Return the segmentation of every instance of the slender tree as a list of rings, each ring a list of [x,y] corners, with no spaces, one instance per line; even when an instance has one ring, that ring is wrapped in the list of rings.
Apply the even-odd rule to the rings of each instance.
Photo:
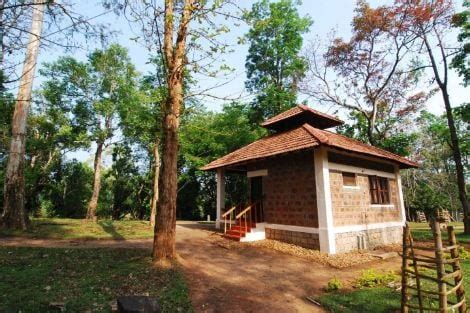
[[[27,118],[31,100],[31,95],[40,43],[45,5],[41,0],[36,0],[37,4],[33,12],[31,23],[30,35],[18,91],[12,123],[12,132],[8,163],[5,176],[3,212],[0,223],[7,227],[22,229],[26,229],[28,225],[28,215],[25,209],[24,170],[27,123]]]
[[[137,75],[134,67],[131,63],[126,49],[116,44],[111,44],[107,50],[97,50],[90,54],[86,63],[77,61],[70,57],[64,57],[53,63],[47,65],[44,73],[48,78],[47,87],[50,91],[49,95],[57,102],[62,102],[64,106],[69,106],[74,118],[74,123],[77,129],[84,129],[87,136],[83,139],[95,143],[94,164],[93,192],[88,205],[86,219],[95,219],[97,206],[101,187],[101,172],[103,152],[105,148],[111,144],[110,140],[113,136],[118,124],[118,113],[125,106],[131,106],[136,99]]]
[[[464,170],[457,131],[449,93],[449,67],[452,57],[456,52],[445,38],[451,27],[452,18],[454,14],[454,8],[452,0],[442,0],[438,1],[402,1],[395,8],[398,15],[403,17],[404,23],[402,29],[407,32],[412,31],[417,38],[416,43],[417,49],[416,53],[420,55],[424,53],[428,58],[428,63],[420,67],[431,69],[432,80],[436,83],[440,91],[446,113],[450,136],[452,150],[459,191],[459,198],[463,209],[464,217],[464,225],[465,233],[470,233],[470,209],[467,196]]]
[[[182,9],[178,27],[175,33],[176,12],[174,0],[165,0],[163,52],[166,68],[166,78],[168,91],[166,100],[163,106],[162,143],[162,162],[160,184],[160,196],[158,200],[158,211],[156,220],[153,253],[154,260],[173,259],[175,255],[176,202],[177,192],[177,187],[178,133],[183,97],[183,80],[186,57],[186,43],[189,23],[197,7],[197,3],[193,0],[185,0]]]
[[[159,178],[161,162],[160,158],[162,118],[161,110],[162,104],[166,98],[166,91],[167,89],[165,84],[164,69],[161,57],[156,57],[151,59],[151,63],[155,65],[155,70],[141,78],[138,94],[138,101],[134,101],[132,105],[122,106],[119,112],[123,134],[127,138],[148,153],[150,161],[150,175],[152,178],[152,196],[150,202],[150,225],[155,227],[155,219],[157,210]]]
[[[252,122],[257,123],[296,105],[296,101],[299,82],[307,68],[306,60],[299,55],[303,42],[302,35],[308,31],[313,21],[308,17],[300,17],[297,7],[301,2],[293,0],[283,0],[276,2],[271,2],[267,0],[261,0],[253,5],[252,9],[244,16],[251,27],[246,37],[250,45],[246,62],[247,77],[246,86],[248,90],[256,95],[255,100],[251,103],[252,111]]]
[[[227,44],[219,40],[218,36],[227,32],[231,29],[224,24],[227,19],[238,20],[237,14],[241,10],[229,0],[205,1],[186,0],[182,1],[168,0],[163,1],[163,8],[155,1],[105,1],[106,8],[117,4],[118,12],[123,12],[133,22],[139,25],[144,44],[153,51],[157,51],[163,60],[164,74],[164,85],[166,89],[165,98],[161,107],[161,167],[158,188],[159,188],[153,254],[154,261],[175,258],[175,238],[177,194],[178,177],[177,166],[179,141],[178,136],[180,122],[186,103],[199,96],[211,96],[210,91],[214,88],[220,87],[220,83],[208,88],[195,89],[185,94],[186,87],[185,80],[191,72],[208,77],[214,77],[221,72],[226,72],[230,70],[221,56],[227,52]],[[222,22],[218,20],[214,17],[221,17]],[[233,10],[226,9],[229,5]]]

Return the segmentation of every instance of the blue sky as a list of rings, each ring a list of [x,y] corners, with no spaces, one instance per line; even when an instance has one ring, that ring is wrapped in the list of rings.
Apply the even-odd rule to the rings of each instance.
[[[327,34],[334,28],[337,35],[346,38],[350,37],[350,25],[354,12],[355,1],[349,0],[318,0],[316,1],[305,1],[299,8],[300,16],[309,15],[314,22],[309,33],[304,36],[304,45],[317,36],[325,41]],[[244,64],[248,48],[246,45],[235,45],[238,38],[247,32],[248,26],[243,24],[238,27],[232,26],[229,34],[224,35],[224,41],[233,43],[234,52],[225,56],[226,63],[235,70],[230,76],[230,82],[221,87],[211,91],[212,94],[222,97],[227,96],[241,96],[241,100],[249,100],[251,96],[244,91],[244,82],[246,77]],[[111,12],[95,20],[102,23],[109,24],[110,28],[119,32],[113,41],[118,43],[128,48],[131,59],[140,73],[146,73],[152,69],[147,63],[150,54],[143,45],[130,39],[139,35],[138,29],[133,30],[127,21],[122,17],[118,17]],[[453,72],[450,77],[449,87],[452,103],[458,105],[464,102],[470,102],[470,93],[461,86],[461,79]],[[84,0],[77,3],[74,9],[88,17],[95,16],[106,10],[95,1]],[[58,49],[46,49],[40,52],[39,64],[45,61],[51,61],[66,53]],[[434,113],[439,114],[443,112],[443,106],[440,94],[436,94],[428,103],[427,109]],[[224,81],[223,76],[209,79],[196,77],[201,89],[209,88]],[[209,110],[219,111],[224,102],[220,100],[205,97],[202,101]],[[75,57],[84,60],[88,52],[95,48],[102,48],[90,42],[88,46],[72,52]],[[326,112],[331,108],[322,107],[310,100],[308,105]],[[254,1],[240,1],[240,5],[245,8],[249,8]],[[372,7],[392,1],[370,1]],[[457,9],[461,10],[461,1],[456,1]],[[85,159],[85,154],[79,153],[79,159]],[[299,95],[299,102],[305,99],[303,95]],[[34,82],[37,87],[40,83],[40,78]]]
[[[349,0],[338,0],[320,1],[305,1],[299,8],[299,14],[308,15],[315,21],[309,33],[304,36],[304,46],[310,40],[317,36],[326,40],[326,34],[335,28],[337,35],[346,38],[350,37],[350,25],[354,11],[355,1]],[[244,64],[248,47],[244,45],[234,45],[234,52],[225,56],[226,63],[235,70],[228,79],[221,76],[211,79],[196,77],[202,90],[211,87],[226,81],[230,82],[210,92],[215,95],[221,97],[232,97],[241,96],[240,100],[249,100],[250,96],[244,91],[244,82],[246,77]],[[150,54],[143,45],[129,39],[139,35],[138,29],[133,30],[127,21],[122,17],[109,13],[95,20],[95,21],[107,24],[119,34],[112,40],[128,48],[133,62],[141,73],[145,73],[151,70],[147,62]],[[452,72],[450,82],[450,88],[453,105],[470,102],[470,93],[461,86],[461,79]],[[77,3],[74,9],[88,17],[95,16],[106,10],[95,1],[84,0]],[[231,27],[231,32],[223,37],[225,42],[235,43],[239,37],[246,33],[249,27],[243,24],[238,27]],[[51,61],[65,53],[59,49],[50,49],[41,53],[39,62]],[[443,112],[439,93],[429,101],[428,109],[434,113],[439,113]],[[221,109],[223,101],[207,97],[202,100],[208,109],[217,111]],[[87,47],[73,51],[73,55],[84,60],[88,51],[101,46],[90,43]],[[240,5],[245,8],[251,7],[253,1],[240,1]],[[369,1],[374,6],[392,1]],[[309,104],[313,107],[319,106],[310,100]],[[305,100],[305,96],[299,95],[299,101]],[[35,84],[40,84],[40,78]],[[456,5],[461,8],[459,1]],[[328,108],[319,108],[327,111]]]

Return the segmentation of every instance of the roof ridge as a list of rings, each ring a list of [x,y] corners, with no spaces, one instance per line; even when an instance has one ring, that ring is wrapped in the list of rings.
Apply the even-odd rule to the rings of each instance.
[[[323,144],[327,144],[328,142],[328,137],[323,134],[320,132],[318,132],[322,130],[316,128],[311,125],[307,123],[306,123],[301,126],[308,132],[308,133],[321,143]]]

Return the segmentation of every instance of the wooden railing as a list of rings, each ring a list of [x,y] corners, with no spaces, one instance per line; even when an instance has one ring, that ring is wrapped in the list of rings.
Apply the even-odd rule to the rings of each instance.
[[[224,218],[224,233],[228,232],[227,231],[227,215],[229,218],[229,229],[231,229],[232,225],[232,215],[236,214],[234,213],[238,206],[233,206],[232,208],[227,211],[223,214],[222,213],[222,218]]]
[[[243,226],[245,231],[250,227],[257,223],[264,222],[264,213],[263,209],[262,202],[256,202],[247,205],[246,207],[239,205],[234,206],[227,211],[223,215],[222,213],[222,218],[224,218],[224,233],[225,233],[232,228],[232,219],[236,225]]]

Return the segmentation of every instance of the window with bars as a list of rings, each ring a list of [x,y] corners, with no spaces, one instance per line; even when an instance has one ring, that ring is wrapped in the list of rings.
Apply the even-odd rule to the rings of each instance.
[[[370,193],[371,197],[371,203],[374,204],[390,204],[389,184],[388,179],[384,177],[374,176],[369,176]]]

